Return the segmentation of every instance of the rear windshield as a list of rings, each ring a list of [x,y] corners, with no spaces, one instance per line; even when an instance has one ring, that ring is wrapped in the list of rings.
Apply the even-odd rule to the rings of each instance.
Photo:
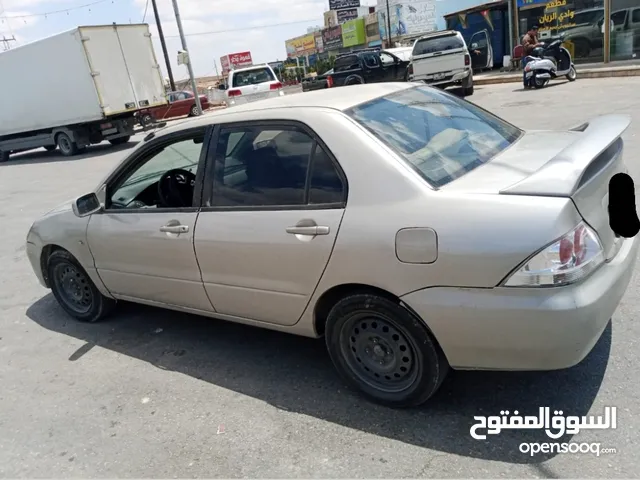
[[[473,104],[443,92],[424,86],[420,86],[382,97],[350,109],[346,113],[400,155],[426,180],[435,187],[442,187],[487,162],[514,143],[522,134],[521,130]]]
[[[446,35],[448,36],[443,36],[418,40],[414,46],[412,54],[414,56],[429,54],[450,50],[463,48],[465,43],[456,35]]]
[[[273,73],[269,68],[264,67],[248,70],[239,71],[233,73],[233,87],[239,87],[273,81],[275,80]]]

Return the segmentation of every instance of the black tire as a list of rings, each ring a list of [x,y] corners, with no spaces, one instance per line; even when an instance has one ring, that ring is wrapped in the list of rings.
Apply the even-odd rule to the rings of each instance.
[[[142,115],[140,118],[140,124],[144,127],[145,127],[152,124],[154,120],[152,115],[147,113],[147,114]]]
[[[56,250],[49,257],[47,263],[47,273],[52,292],[60,305],[67,314],[81,322],[94,323],[99,321],[107,316],[115,306],[115,301],[101,294],[77,260],[69,252],[62,250]]]
[[[10,152],[8,151],[6,151],[0,150],[0,163],[3,163],[9,161],[10,156]]]
[[[566,76],[567,80],[571,82],[575,81],[577,78],[577,73],[574,66],[572,66],[570,67],[570,71]]]
[[[57,147],[60,151],[63,156],[72,156],[77,154],[79,150],[76,141],[75,143],[67,133],[61,132],[56,135],[56,143]]]
[[[531,83],[534,87],[536,89],[540,89],[544,88],[547,84],[549,80],[539,79],[535,74],[531,80]]]
[[[358,293],[342,299],[330,311],[326,322],[325,340],[332,362],[344,380],[374,402],[396,408],[412,407],[425,403],[438,389],[449,371],[449,365],[443,353],[421,320],[398,304],[376,294]]]
[[[358,85],[366,83],[361,79],[362,78],[357,77],[350,79],[346,84],[347,86],[354,85]]]
[[[199,116],[200,114],[197,105],[194,104],[191,108],[190,111],[189,116],[193,117],[194,116]]]
[[[48,145],[44,147],[45,150],[49,152],[55,151],[57,149],[57,145]]]
[[[129,142],[131,138],[131,136],[125,136],[123,137],[116,138],[114,139],[108,140],[109,142],[110,143],[115,146],[125,144]]]
[[[474,93],[474,87],[472,84],[470,87],[466,88],[463,89],[463,93],[465,97],[470,96],[472,96]]]

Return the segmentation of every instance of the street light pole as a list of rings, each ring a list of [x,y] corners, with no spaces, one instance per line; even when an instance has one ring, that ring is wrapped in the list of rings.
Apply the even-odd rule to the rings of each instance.
[[[170,83],[171,91],[176,91],[176,88],[173,75],[166,44],[156,2],[156,0],[151,0],[155,18],[156,24],[158,31],[163,52],[168,75]]]
[[[203,112],[197,88],[195,77],[193,72],[192,63],[190,56],[189,56],[187,64],[188,69],[191,81],[193,91],[197,108],[200,114],[204,113]],[[188,55],[188,50],[179,12],[179,8],[176,0],[172,0],[174,11],[183,49]]]
[[[387,48],[391,48],[393,47],[391,41],[391,30],[390,11],[389,0],[386,0],[387,20],[387,24],[388,30],[387,28],[388,36],[388,40],[389,46],[388,44]]]

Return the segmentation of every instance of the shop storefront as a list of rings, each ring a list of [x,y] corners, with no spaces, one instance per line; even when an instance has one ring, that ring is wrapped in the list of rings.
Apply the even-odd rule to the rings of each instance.
[[[548,42],[553,39],[562,38],[564,44],[572,54],[576,63],[592,63],[623,60],[640,59],[640,0],[517,0],[518,14],[518,39],[521,40],[523,35],[534,25],[539,25],[539,41]],[[609,20],[608,29],[605,20],[606,16]]]
[[[378,21],[378,13],[371,13],[366,16],[364,20],[365,28],[365,42],[368,47],[376,47],[381,46],[382,42],[380,36],[379,26]]]

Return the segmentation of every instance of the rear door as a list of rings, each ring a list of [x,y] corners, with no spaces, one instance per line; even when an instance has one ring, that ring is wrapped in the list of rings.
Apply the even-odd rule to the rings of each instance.
[[[207,168],[208,177],[205,181],[204,207],[199,216],[195,233],[195,249],[206,291],[216,311],[220,314],[279,325],[292,325],[297,323],[317,286],[331,255],[346,204],[346,181],[337,163],[327,148],[309,128],[297,122],[245,122],[221,127],[218,136],[214,168]]]
[[[463,40],[455,33],[428,37],[419,40],[415,43],[412,55],[412,60],[415,78],[426,75],[436,75],[435,80],[439,80],[438,75],[442,75],[443,79],[447,72],[464,69],[465,65],[465,61],[466,47]]]
[[[476,70],[490,68],[492,63],[492,52],[489,33],[487,30],[477,32],[470,38],[470,53],[472,60],[472,66],[473,70]]]
[[[166,99],[164,95],[165,90],[161,73],[155,54],[148,25],[120,25],[116,27],[120,45],[127,67],[131,85],[136,97],[139,107],[145,107],[166,104]]]

